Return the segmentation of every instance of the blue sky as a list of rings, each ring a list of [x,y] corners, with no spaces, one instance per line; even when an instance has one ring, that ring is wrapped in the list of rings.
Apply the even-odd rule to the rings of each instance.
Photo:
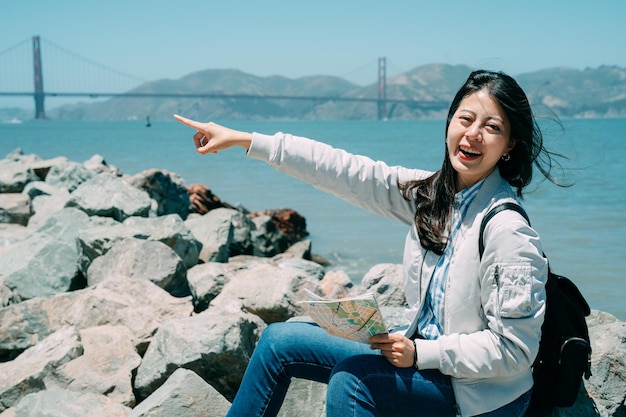
[[[475,67],[503,70],[511,75],[558,66],[582,69],[606,64],[626,67],[626,36],[624,32],[626,0],[574,1],[556,0],[498,1],[344,0],[225,0],[177,1],[109,0],[105,1],[73,0],[4,1],[0,15],[0,52],[36,35],[80,56],[146,80],[176,79],[198,70],[234,68],[259,76],[280,75],[292,78],[311,75],[336,75],[362,85],[376,82],[377,57],[387,57],[387,75],[391,76],[430,63],[466,64]]]

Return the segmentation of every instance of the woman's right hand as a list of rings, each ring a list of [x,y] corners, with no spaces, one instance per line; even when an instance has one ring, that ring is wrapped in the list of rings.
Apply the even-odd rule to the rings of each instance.
[[[237,131],[211,122],[204,123],[192,120],[175,114],[174,118],[180,122],[196,130],[193,139],[198,153],[204,154],[211,153],[217,153],[218,151],[227,149],[234,146],[240,146],[248,150],[252,140],[252,134],[248,132]]]

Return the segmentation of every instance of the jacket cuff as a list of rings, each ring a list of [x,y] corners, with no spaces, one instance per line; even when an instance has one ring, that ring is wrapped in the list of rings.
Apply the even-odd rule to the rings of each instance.
[[[417,368],[421,370],[428,369],[440,369],[440,354],[439,343],[437,340],[433,340],[415,339],[417,350],[417,361],[418,363]]]
[[[248,150],[247,155],[249,158],[266,161],[269,161],[274,147],[274,136],[257,133],[258,132],[253,132],[250,147]]]

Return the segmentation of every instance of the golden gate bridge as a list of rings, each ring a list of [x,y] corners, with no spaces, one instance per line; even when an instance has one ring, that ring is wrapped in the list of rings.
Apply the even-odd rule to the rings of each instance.
[[[0,97],[33,97],[35,106],[35,119],[45,119],[45,97],[85,97],[94,98],[109,97],[132,98],[179,98],[293,100],[318,101],[322,102],[335,101],[370,102],[376,104],[378,120],[390,117],[396,105],[405,104],[424,110],[439,110],[447,108],[448,102],[435,102],[388,98],[387,92],[386,58],[382,57],[378,58],[377,97],[354,97],[339,95],[329,96],[253,94],[217,92],[184,93],[152,92],[148,93],[131,91],[147,81],[135,76],[121,72],[80,56],[46,40],[46,47],[56,53],[46,55],[46,66],[52,63],[63,66],[60,71],[46,72],[46,84],[55,87],[44,89],[44,72],[42,42],[39,36],[34,36],[4,51],[0,51]],[[108,88],[93,89],[93,78],[98,78],[100,84],[105,84]],[[65,82],[69,77],[75,85],[70,90]],[[32,56],[30,49],[26,57],[24,51],[32,41]],[[32,68],[32,76],[25,69],[25,65]],[[100,77],[95,77],[93,73],[99,73]]]

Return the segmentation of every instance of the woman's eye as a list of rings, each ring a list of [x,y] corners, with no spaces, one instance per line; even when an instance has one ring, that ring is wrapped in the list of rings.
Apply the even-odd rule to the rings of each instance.
[[[490,124],[492,125],[488,125],[489,128],[495,131],[499,132],[501,130],[499,126],[494,124]]]

